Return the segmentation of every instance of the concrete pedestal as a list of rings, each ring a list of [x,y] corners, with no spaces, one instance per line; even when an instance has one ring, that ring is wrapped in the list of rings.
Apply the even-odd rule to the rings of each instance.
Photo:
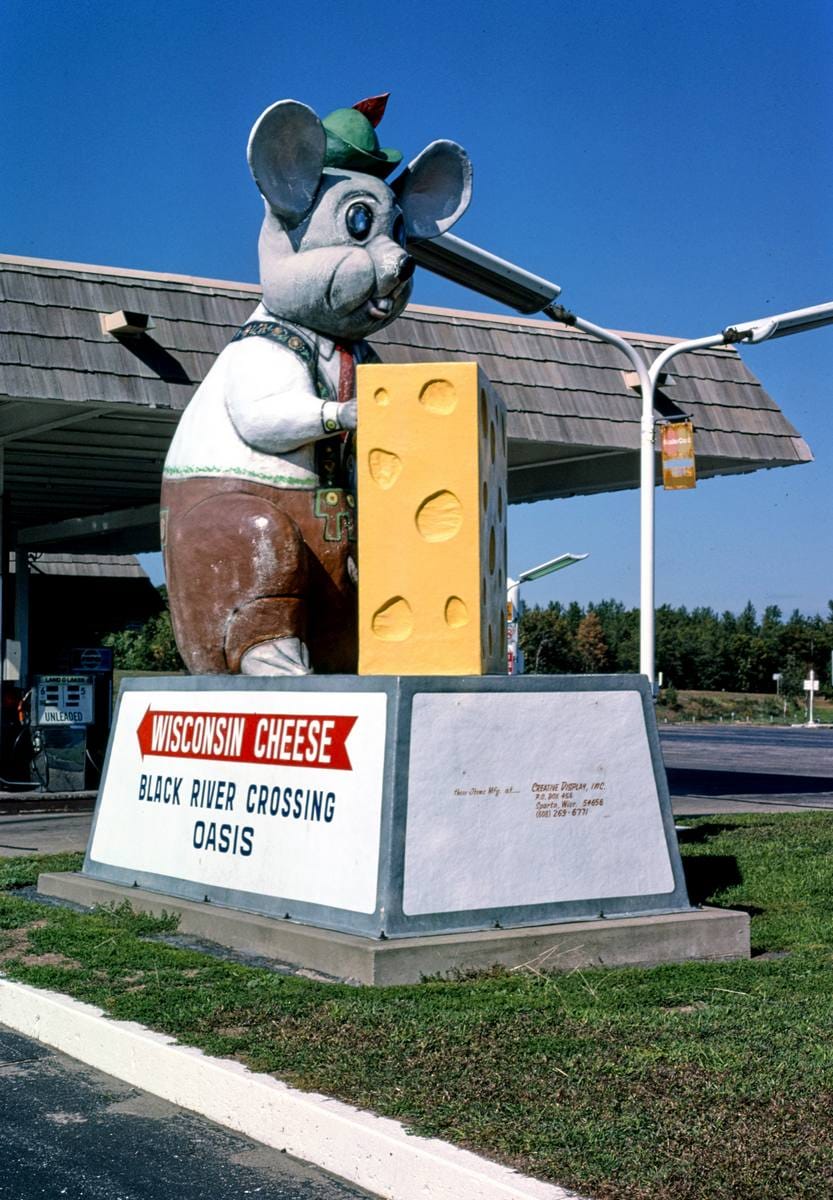
[[[576,921],[594,944],[585,961],[637,962],[744,954],[745,921],[737,917],[729,951],[720,942],[710,954],[698,935],[667,943],[668,929],[715,929],[725,917],[705,919],[688,904],[649,689],[642,677],[332,677],[264,680],[220,677],[127,680],[123,686],[84,869],[85,885],[124,888],[132,901],[155,892],[167,898],[160,906],[201,923],[205,912],[215,941],[218,926],[253,929],[273,947],[268,953],[336,975],[378,982],[500,961],[511,965],[575,942]],[[608,930],[616,925],[625,941],[614,951]]]

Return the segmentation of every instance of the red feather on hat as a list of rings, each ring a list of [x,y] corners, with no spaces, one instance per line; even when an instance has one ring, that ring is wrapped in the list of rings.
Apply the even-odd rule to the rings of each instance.
[[[352,106],[356,110],[362,113],[370,122],[374,128],[378,126],[385,112],[390,93],[384,93],[361,100]]]

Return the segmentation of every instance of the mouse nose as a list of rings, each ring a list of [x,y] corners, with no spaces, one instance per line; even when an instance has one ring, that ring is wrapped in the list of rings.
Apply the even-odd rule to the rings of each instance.
[[[406,254],[400,261],[398,272],[399,281],[404,282],[410,279],[414,273],[416,265],[415,259],[411,256]]]

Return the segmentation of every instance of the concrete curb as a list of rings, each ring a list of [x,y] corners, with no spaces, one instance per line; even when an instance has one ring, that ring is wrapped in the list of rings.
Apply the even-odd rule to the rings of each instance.
[[[7,815],[57,813],[78,814],[93,813],[97,795],[97,791],[61,792],[50,793],[34,792],[12,792],[0,790],[0,814]]]
[[[409,1135],[398,1122],[370,1114],[321,1095],[297,1091],[270,1076],[256,1074],[234,1061],[215,1059],[134,1023],[112,1020],[95,1007],[49,991],[34,988],[0,977],[0,1022],[93,1067],[263,1143],[318,1166],[388,1200],[516,1200],[582,1200],[574,1193],[527,1177],[441,1141]]]

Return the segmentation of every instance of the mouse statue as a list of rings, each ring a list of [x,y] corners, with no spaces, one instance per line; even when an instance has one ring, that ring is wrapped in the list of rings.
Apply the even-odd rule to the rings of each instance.
[[[354,364],[376,359],[364,339],[397,318],[410,298],[414,262],[405,249],[407,239],[429,238],[447,230],[467,208],[471,191],[471,165],[463,149],[446,139],[432,142],[389,186],[384,180],[402,160],[399,151],[380,148],[375,130],[388,98],[380,95],[320,119],[309,107],[290,99],[274,103],[254,124],[248,147],[249,166],[266,205],[258,249],[263,301],[219,356],[182,416],[165,463],[161,501],[162,541],[173,624],[181,654],[190,672],[280,675],[355,671],[357,654],[356,520],[352,454],[356,415]]]

